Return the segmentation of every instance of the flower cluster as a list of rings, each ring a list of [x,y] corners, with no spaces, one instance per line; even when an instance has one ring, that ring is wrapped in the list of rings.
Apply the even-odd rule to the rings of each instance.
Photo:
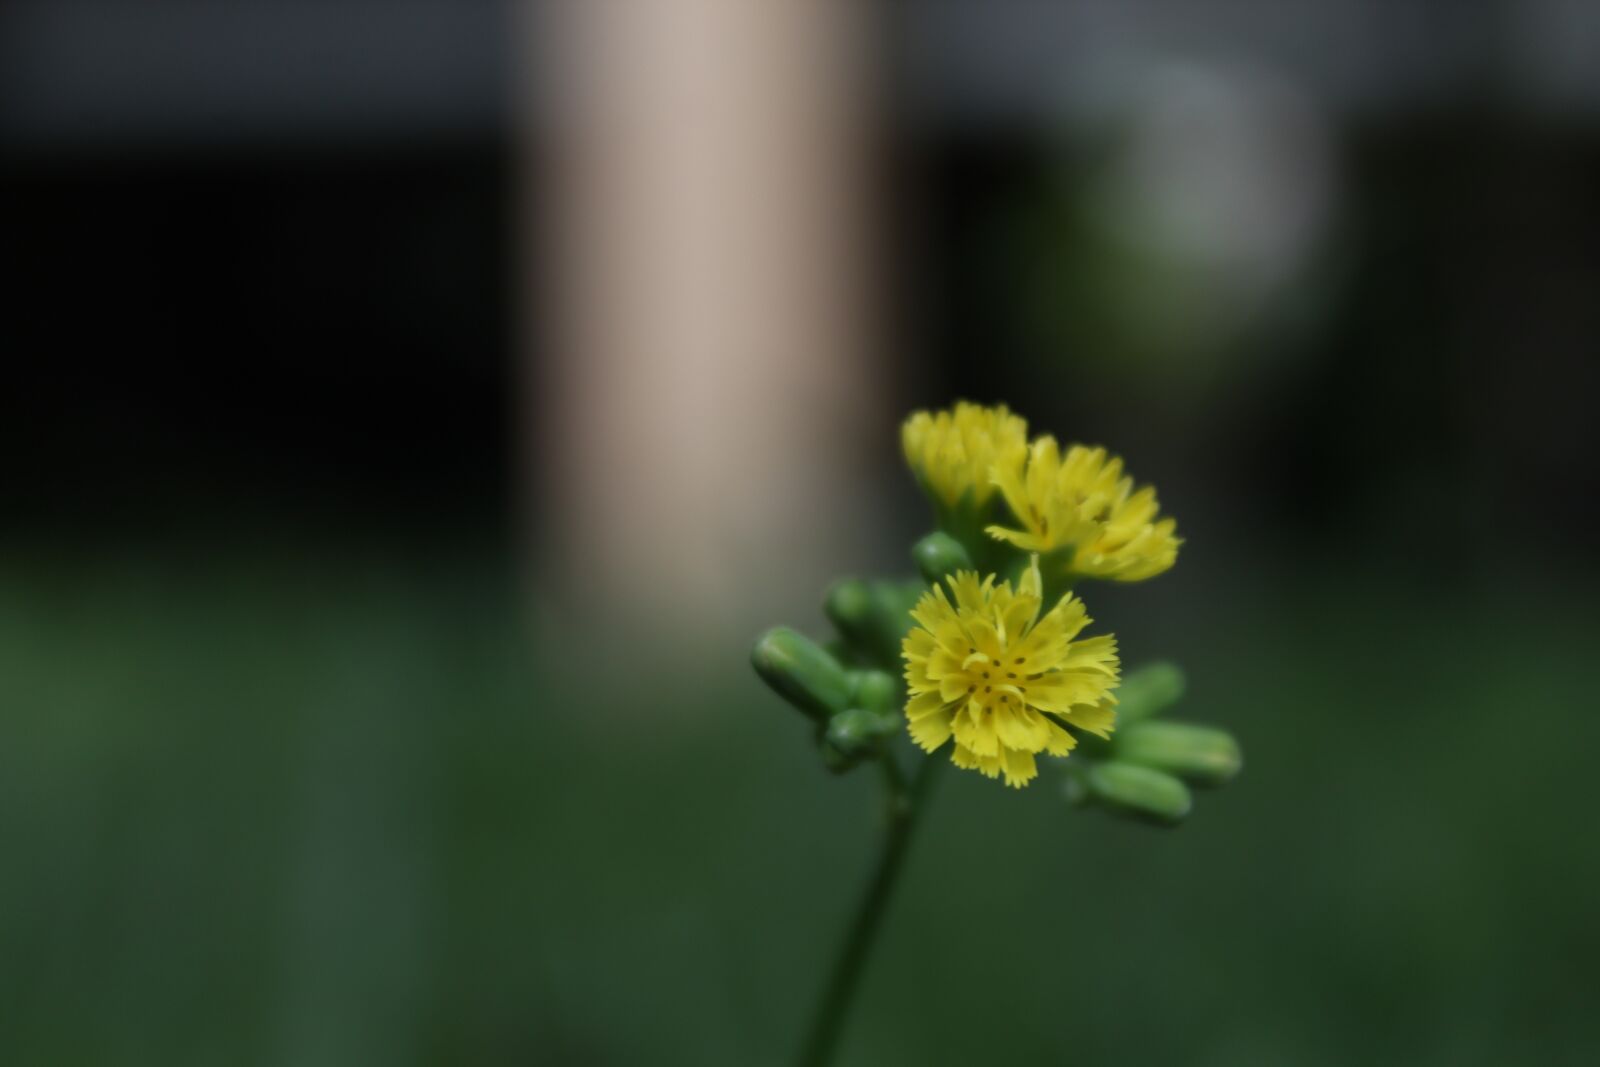
[[[845,579],[833,585],[823,607],[836,635],[822,644],[784,626],[770,630],[755,644],[751,663],[764,681],[809,721],[822,763],[837,774],[867,763],[882,769],[886,803],[883,853],[826,988],[800,1062],[826,1064],[904,858],[914,824],[945,758],[932,755],[949,745],[949,762],[1020,789],[1041,777],[1041,754],[1066,800],[1170,827],[1186,819],[1192,806],[1191,785],[1221,785],[1239,771],[1242,757],[1231,735],[1217,728],[1156,718],[1184,695],[1184,675],[1172,664],[1154,663],[1124,674],[1115,636],[1088,633],[1093,620],[1072,586],[1080,580],[1142,581],[1173,568],[1181,545],[1173,518],[1161,516],[1154,488],[1137,484],[1107,449],[1072,443],[1064,451],[1052,435],[1029,440],[1027,422],[1007,409],[962,402],[945,411],[915,413],[902,425],[902,447],[911,471],[933,505],[937,527],[911,549],[922,581]],[[923,754],[911,775],[902,769],[905,734]]]
[[[911,613],[916,625],[903,640],[909,730],[914,741],[930,753],[954,737],[953,762],[1021,788],[1036,776],[1035,753],[1065,756],[1077,745],[1069,726],[1105,738],[1114,728],[1119,667],[1113,636],[1078,637],[1090,621],[1082,602],[1066,590],[1078,577],[1134,581],[1156,576],[1174,565],[1179,545],[1175,520],[1160,517],[1154,487],[1138,487],[1106,449],[1072,445],[1064,453],[1052,435],[1027,441],[1025,422],[1005,409],[962,403],[949,412],[913,414],[904,426],[903,441],[910,466],[933,498],[946,533],[971,558],[994,559],[993,543],[975,543],[971,521],[950,521],[950,502],[960,500],[979,512],[984,536],[1028,557],[1015,588],[999,575],[962,571],[946,579],[954,601],[936,584]],[[1046,612],[1046,573],[1056,600]],[[997,494],[1008,514],[994,515]]]
[[[1039,757],[1077,754],[1060,772],[1069,798],[1168,823],[1181,820],[1189,809],[1188,783],[1218,784],[1239,769],[1238,750],[1231,737],[1213,728],[1149,721],[1183,693],[1182,672],[1160,663],[1124,677],[1114,635],[1089,633],[1092,621],[1073,585],[1083,580],[1142,581],[1173,568],[1181,545],[1174,519],[1162,516],[1154,487],[1138,485],[1107,449],[1028,435],[1027,421],[1007,408],[961,402],[946,410],[914,413],[902,426],[901,443],[911,471],[932,503],[938,527],[912,549],[923,583],[845,581],[834,587],[825,606],[838,638],[824,647],[787,628],[772,631],[756,646],[755,667],[775,690],[814,720],[818,745],[829,767],[843,771],[871,757],[898,775],[888,740],[902,730],[927,754],[949,747],[950,762],[1020,789],[1039,777]]]

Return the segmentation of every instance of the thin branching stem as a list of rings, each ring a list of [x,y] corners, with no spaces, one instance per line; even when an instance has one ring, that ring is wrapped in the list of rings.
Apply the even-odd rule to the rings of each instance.
[[[901,872],[912,834],[938,769],[946,760],[934,757],[922,759],[909,785],[894,758],[885,751],[880,758],[888,794],[888,822],[878,863],[836,960],[797,1064],[801,1067],[822,1067],[830,1062],[871,950]]]

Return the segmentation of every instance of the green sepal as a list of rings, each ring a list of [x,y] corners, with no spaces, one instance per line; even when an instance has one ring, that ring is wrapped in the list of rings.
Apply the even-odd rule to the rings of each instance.
[[[1216,786],[1226,783],[1238,773],[1242,764],[1240,749],[1234,738],[1224,730],[1195,724],[1161,721],[1134,722],[1114,735],[1112,749],[1117,760],[1166,772],[1198,785]]]
[[[982,558],[992,540],[985,530],[994,517],[994,506],[992,498],[982,504],[976,502],[974,493],[968,488],[952,506],[935,498],[935,513],[938,530],[965,548],[969,559]]]
[[[821,723],[850,705],[855,693],[856,683],[837,659],[810,639],[786,627],[778,627],[769,631],[756,644],[752,652],[752,663],[756,671],[771,688],[798,709]]]
[[[1039,561],[1042,600],[1045,605],[1052,606],[1062,598],[1071,592],[1079,576],[1071,568],[1071,563],[1076,554],[1076,545],[1066,545],[1041,555]]]

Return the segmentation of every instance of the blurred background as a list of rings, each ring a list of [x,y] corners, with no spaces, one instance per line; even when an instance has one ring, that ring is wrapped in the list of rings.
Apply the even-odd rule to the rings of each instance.
[[[1230,0],[528,1],[480,0],[11,0],[0,11],[0,243],[10,264],[0,335],[0,1059],[9,1064],[772,1064],[789,1058],[877,843],[876,782],[823,772],[801,721],[758,685],[745,660],[754,633],[779,620],[820,630],[819,595],[838,573],[897,573],[929,519],[898,459],[897,424],[915,406],[1004,400],[1059,437],[1111,445],[1160,493],[1188,541],[1177,569],[1151,584],[1085,591],[1130,662],[1172,657],[1191,677],[1181,716],[1229,725],[1244,742],[1245,773],[1171,833],[1070,811],[1048,787],[1014,794],[974,775],[945,776],[845,1039],[840,1063],[1591,1064],[1598,1058],[1594,817],[1597,433],[1591,405],[1600,374],[1600,7],[1582,0]]]

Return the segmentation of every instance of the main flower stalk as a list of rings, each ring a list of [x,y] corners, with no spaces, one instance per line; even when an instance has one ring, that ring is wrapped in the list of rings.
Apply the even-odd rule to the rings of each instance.
[[[888,793],[888,821],[878,862],[838,953],[797,1064],[801,1067],[821,1067],[831,1061],[841,1031],[904,866],[912,835],[943,760],[922,760],[908,785],[891,755],[885,752],[881,758]]]

